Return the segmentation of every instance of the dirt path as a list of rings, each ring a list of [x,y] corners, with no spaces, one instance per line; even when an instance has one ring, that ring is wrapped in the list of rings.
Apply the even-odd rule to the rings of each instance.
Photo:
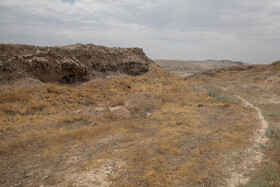
[[[239,96],[235,96],[242,101],[242,105],[249,108],[252,108],[257,111],[257,116],[261,123],[261,128],[255,132],[254,136],[250,139],[254,142],[252,147],[250,147],[240,154],[241,160],[241,162],[240,162],[229,170],[230,174],[230,178],[227,181],[227,185],[225,186],[233,187],[240,184],[244,184],[248,183],[250,179],[250,175],[256,168],[256,166],[260,164],[263,158],[263,154],[260,149],[258,145],[265,144],[268,140],[265,134],[265,130],[268,126],[268,123],[264,118],[262,114],[260,109],[256,107],[244,99]]]

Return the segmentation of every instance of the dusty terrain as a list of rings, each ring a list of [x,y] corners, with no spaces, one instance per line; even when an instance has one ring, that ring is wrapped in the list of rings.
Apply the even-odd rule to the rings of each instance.
[[[197,61],[191,60],[165,60],[161,59],[163,60],[154,60],[160,67],[170,72],[174,75],[180,77],[184,77],[199,73],[218,68],[220,68],[232,66],[236,66],[245,65],[243,62],[226,60],[211,60],[201,61],[195,60]]]
[[[87,69],[86,79],[72,79],[68,82],[58,75],[56,80],[46,78],[46,73],[43,77],[33,71],[28,72],[25,68],[14,69],[11,74],[21,73],[19,77],[1,73],[0,112],[0,186],[230,186],[247,185],[279,186],[280,122],[280,61],[270,65],[250,66],[241,66],[214,70],[194,75],[184,79],[176,77],[156,65],[140,50],[106,48],[106,50],[116,50],[117,59],[121,59],[121,50],[132,51],[124,59],[139,57],[134,63],[139,62],[139,67],[146,67],[135,70],[142,73],[126,73],[132,71],[122,69],[123,60],[119,60],[116,64],[117,71],[105,70],[104,74],[93,66],[84,65]],[[11,55],[4,55],[1,47],[1,69],[27,62],[17,57],[18,51],[13,54],[13,61],[7,61]],[[69,45],[58,50],[66,50],[60,54],[74,53]],[[109,53],[102,58],[111,59],[113,54]],[[83,52],[94,53],[94,49],[89,48]],[[64,76],[68,73],[61,70]],[[86,46],[77,45],[82,49]],[[103,65],[112,63],[107,61]],[[57,65],[61,62],[56,60]]]

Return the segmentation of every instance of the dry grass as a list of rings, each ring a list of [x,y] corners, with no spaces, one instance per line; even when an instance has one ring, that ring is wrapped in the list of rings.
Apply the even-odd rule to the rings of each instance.
[[[0,154],[3,159],[0,163],[2,165],[0,182],[12,185],[21,181],[23,185],[59,185],[66,186],[76,182],[73,173],[78,175],[94,169],[96,177],[100,173],[104,173],[103,168],[114,168],[113,172],[105,176],[104,180],[111,181],[113,186],[215,186],[219,185],[223,177],[222,162],[222,156],[244,147],[248,143],[246,137],[251,136],[257,124],[252,111],[248,111],[241,106],[229,103],[227,107],[220,103],[211,103],[212,97],[207,96],[207,88],[201,79],[196,82],[180,80],[161,70],[157,70],[155,74],[136,77],[126,77],[89,82],[77,87],[71,87],[53,84],[47,84],[40,88],[31,90],[11,90],[1,93],[0,111],[1,134]],[[90,108],[105,108],[114,106],[125,106],[135,117],[131,119],[120,119],[111,112],[105,111],[99,115],[83,112]],[[25,173],[29,177],[24,177],[18,168],[27,168]],[[124,164],[120,167],[115,166],[120,160]],[[195,85],[200,85],[196,91],[191,87]],[[152,112],[151,117],[146,117],[146,112]],[[200,103],[204,107],[197,107]],[[8,97],[9,93],[15,96]],[[82,113],[74,112],[78,110]]]

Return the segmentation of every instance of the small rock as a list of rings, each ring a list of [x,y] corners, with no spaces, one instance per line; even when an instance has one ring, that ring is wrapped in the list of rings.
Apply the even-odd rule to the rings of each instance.
[[[146,115],[147,118],[151,116],[153,114],[149,112],[147,112]]]
[[[132,117],[132,113],[131,115],[130,111],[125,108],[121,106],[116,106],[118,107],[109,107],[110,112],[112,112],[117,118],[122,119],[131,119]]]
[[[204,107],[204,105],[202,104],[198,104],[198,107]]]
[[[105,171],[105,174],[111,174],[111,171]]]

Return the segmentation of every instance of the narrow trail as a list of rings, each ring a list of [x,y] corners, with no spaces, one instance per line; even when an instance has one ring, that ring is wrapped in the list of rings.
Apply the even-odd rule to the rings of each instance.
[[[265,144],[268,140],[265,134],[265,131],[268,126],[268,123],[264,118],[262,114],[260,109],[239,96],[234,96],[236,97],[242,101],[242,105],[247,108],[251,108],[255,110],[256,110],[258,119],[259,119],[261,124],[261,128],[256,131],[251,139],[253,141],[253,145],[247,149],[242,153],[242,158],[240,163],[229,169],[230,176],[226,183],[228,187],[232,187],[236,186],[240,184],[245,184],[249,182],[250,180],[250,174],[256,170],[256,166],[260,164],[263,158],[263,154],[260,149],[259,147],[261,144]]]

